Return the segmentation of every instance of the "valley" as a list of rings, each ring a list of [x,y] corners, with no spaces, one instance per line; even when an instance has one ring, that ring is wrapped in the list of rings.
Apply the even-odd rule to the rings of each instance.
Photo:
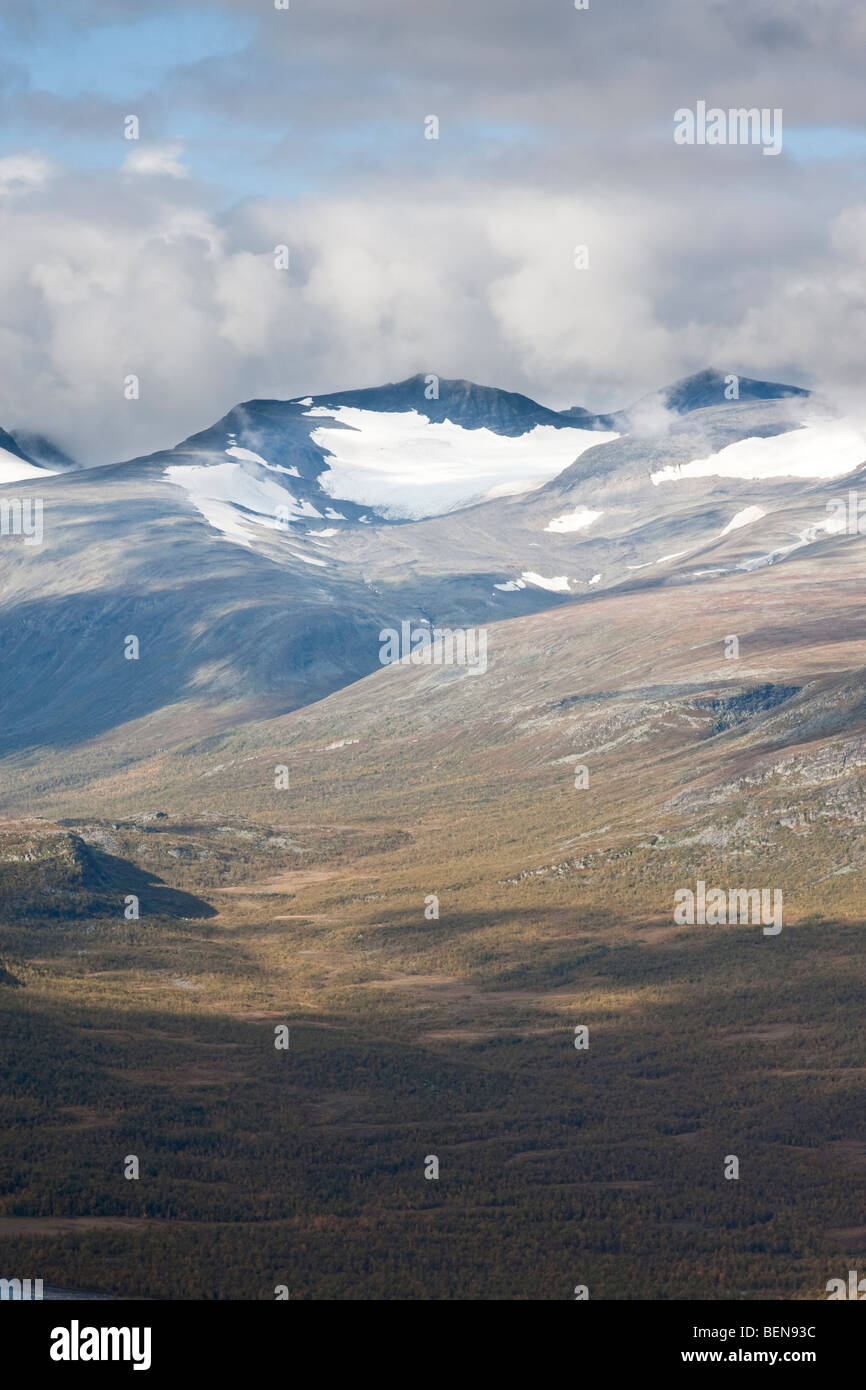
[[[560,1299],[582,1283],[598,1299],[818,1299],[835,1270],[862,1257],[863,1090],[863,773],[866,739],[863,539],[831,534],[772,567],[679,584],[630,586],[489,625],[487,670],[393,664],[299,709],[200,736],[177,723],[151,754],[136,718],[45,758],[6,757],[0,860],[0,960],[15,982],[0,985],[3,1054],[12,1061],[3,1100],[2,1235],[7,1259],[59,1286],[156,1299],[272,1299],[279,1284],[295,1299]],[[783,930],[767,937],[759,924],[677,925],[674,894],[699,882],[777,888],[784,902]],[[124,919],[126,893],[141,893],[140,919]],[[127,1155],[139,1156],[140,1178],[122,1177]],[[738,1181],[723,1176],[731,1154],[739,1159]],[[424,1178],[430,1155],[439,1159],[439,1179]]]

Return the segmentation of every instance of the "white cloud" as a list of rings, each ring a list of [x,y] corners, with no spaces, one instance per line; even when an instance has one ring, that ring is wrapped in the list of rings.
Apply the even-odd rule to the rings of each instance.
[[[180,161],[180,156],[183,152],[183,146],[179,144],[151,144],[132,149],[123,162],[123,169],[130,173],[150,176],[154,175],[179,179],[189,178],[189,171]]]
[[[40,155],[17,154],[0,158],[0,196],[6,196],[39,187],[48,181],[52,174],[54,165]]]
[[[220,0],[245,20],[235,40],[204,41],[198,61],[169,40],[158,55],[138,52],[142,7],[102,0],[76,0],[70,8],[6,3],[12,40],[0,93],[0,113],[37,147],[102,168],[105,149],[126,153],[120,176],[64,175],[38,153],[0,159],[0,293],[0,423],[57,431],[85,457],[105,460],[172,443],[248,396],[287,396],[396,379],[422,370],[494,383],[557,404],[612,410],[703,366],[844,387],[856,403],[866,366],[866,215],[856,159],[821,129],[829,118],[850,136],[863,127],[862,45],[866,16],[857,0],[819,0],[817,24],[784,0],[753,0],[747,7],[662,0],[653,6],[653,58],[647,62],[646,4],[628,0],[581,15],[572,6],[438,0],[434,26],[416,4],[395,20],[393,0],[293,6],[291,20],[243,0]],[[672,111],[695,98],[695,78],[725,106],[758,102],[785,107],[786,149],[775,162],[753,157],[755,150],[674,148]],[[154,80],[145,111],[148,140],[128,149],[120,134],[127,107],[106,94],[142,81],[142,61]],[[106,72],[55,61],[56,90],[42,90],[39,58],[49,46],[68,58],[72,31],[93,34]],[[634,424],[648,434],[663,431],[668,417],[648,402]],[[443,118],[441,142],[424,142],[421,121],[433,102]],[[787,139],[796,129],[823,157],[799,164]],[[142,377],[141,401],[124,403],[117,381],[133,370]],[[213,0],[191,0],[196,24],[214,24]],[[291,248],[291,271],[274,272],[273,246]],[[251,191],[304,188],[294,202]],[[589,269],[574,269],[576,245],[589,247]]]
[[[406,178],[400,188],[325,193],[296,200],[250,200],[223,214],[203,206],[204,192],[192,179],[126,178],[119,197],[117,176],[71,176],[42,162],[43,185],[28,198],[0,199],[0,294],[5,310],[0,332],[0,425],[48,432],[84,461],[103,463],[168,446],[211,423],[244,398],[283,398],[401,379],[418,371],[470,379],[528,393],[550,405],[624,406],[648,389],[708,364],[779,378],[778,352],[834,379],[860,380],[866,367],[863,232],[866,211],[839,216],[821,272],[807,260],[778,268],[766,280],[732,275],[725,297],[697,310],[690,298],[680,311],[671,299],[670,206],[663,189],[613,200],[587,190],[573,196],[538,188],[506,189],[459,182],[438,186],[435,201]],[[684,241],[700,222],[703,254],[727,256],[728,223],[716,229],[700,198],[679,210]],[[29,166],[34,190],[37,165],[0,163],[17,188]],[[638,421],[643,428],[664,428],[664,412],[654,403]],[[141,378],[140,400],[124,400],[122,379],[131,372]],[[575,270],[573,251],[577,243],[590,244],[590,269]],[[275,269],[274,247],[290,245],[291,269]],[[778,243],[768,231],[764,239],[775,256]]]

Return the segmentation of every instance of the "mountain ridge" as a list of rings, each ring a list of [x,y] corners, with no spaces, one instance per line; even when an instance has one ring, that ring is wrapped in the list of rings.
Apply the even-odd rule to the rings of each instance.
[[[802,451],[817,427],[803,425],[803,397],[763,398],[706,405],[677,418],[658,435],[611,438],[596,430],[551,430],[534,415],[522,439],[567,446],[568,466],[554,462],[529,487],[398,524],[364,503],[327,491],[329,446],[364,433],[340,415],[359,408],[332,403],[327,414],[307,416],[309,399],[243,404],[175,448],[110,466],[44,475],[44,538],[38,547],[8,535],[0,549],[0,654],[5,662],[3,753],[17,758],[50,742],[72,759],[77,747],[114,729],[136,729],[143,749],[175,744],[180,732],[205,734],[306,706],[379,669],[381,630],[412,624],[466,629],[590,600],[611,589],[645,589],[701,582],[704,572],[726,573],[779,562],[824,535],[822,518],[839,485],[831,479],[714,476],[711,463],[745,441],[753,452],[762,444]],[[451,449],[520,446],[521,436],[498,434],[477,421],[474,429],[434,422]],[[396,426],[399,453],[406,395],[375,416]],[[459,397],[475,413],[492,398],[467,387]],[[141,641],[140,659],[126,661],[123,644],[130,633]],[[863,461],[849,440],[840,473]],[[709,476],[690,476],[694,460],[710,457]],[[530,402],[506,392],[508,409]],[[500,416],[490,423],[513,428],[514,421]],[[584,450],[573,463],[572,437]],[[123,733],[117,747],[130,753]]]

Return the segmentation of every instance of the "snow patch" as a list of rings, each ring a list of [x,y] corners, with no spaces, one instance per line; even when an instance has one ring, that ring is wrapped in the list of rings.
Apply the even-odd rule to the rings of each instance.
[[[553,519],[549,523],[544,529],[548,532],[568,533],[577,531],[586,528],[603,515],[603,511],[596,511],[583,506],[578,506],[574,511]]]
[[[738,512],[719,533],[720,538],[735,530],[748,525],[766,515],[765,509],[757,506],[749,506]]]
[[[656,564],[662,564],[684,556],[690,552],[684,551],[682,552],[676,552],[664,555],[655,561]]]
[[[310,517],[321,519],[321,515],[308,501],[299,501],[274,480],[253,476],[238,462],[228,462],[212,466],[196,465],[171,465],[165,471],[165,476],[172,483],[185,489],[192,503],[211,525],[229,540],[248,546],[251,542],[248,526],[254,524],[270,529],[283,529],[286,521]]]
[[[567,593],[571,592],[568,578],[564,576],[546,578],[534,572],[525,571],[521,574],[523,580],[536,586],[552,592],[558,592]]]
[[[526,587],[525,581],[521,579],[508,581],[503,583],[495,584],[493,588],[506,592],[511,592],[520,590]]]

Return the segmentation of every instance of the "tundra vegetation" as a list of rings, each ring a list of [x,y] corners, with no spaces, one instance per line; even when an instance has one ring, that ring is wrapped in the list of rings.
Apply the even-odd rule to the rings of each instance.
[[[111,769],[84,781],[73,753],[45,806],[56,819],[6,821],[0,836],[0,1028],[7,1067],[0,1136],[0,1218],[5,1264],[59,1285],[150,1298],[271,1299],[278,1284],[300,1299],[567,1299],[578,1282],[595,1298],[817,1299],[834,1270],[863,1263],[864,1056],[863,856],[859,639],[842,640],[840,612],[852,598],[837,589],[824,620],[839,640],[819,653],[803,638],[796,600],[773,642],[774,689],[747,669],[730,670],[706,633],[748,632],[761,615],[698,607],[694,590],[658,593],[656,632],[626,628],[624,598],[512,622],[483,679],[407,666],[372,677],[308,709],[190,745],[157,775],[146,759],[132,781]],[[758,924],[678,925],[674,894],[702,880],[728,888],[758,884],[784,893],[784,930],[767,937]],[[592,670],[571,660],[591,630],[598,654]],[[765,579],[791,600],[793,567]],[[23,805],[36,772],[23,769],[16,794]],[[289,788],[274,788],[276,761],[290,766]],[[590,767],[589,788],[575,789],[574,764]],[[127,894],[140,897],[139,918],[123,915]],[[140,1178],[123,1177],[128,1155],[139,1157]],[[424,1178],[431,1154],[440,1164],[436,1182]],[[539,666],[542,627],[551,653]]]

